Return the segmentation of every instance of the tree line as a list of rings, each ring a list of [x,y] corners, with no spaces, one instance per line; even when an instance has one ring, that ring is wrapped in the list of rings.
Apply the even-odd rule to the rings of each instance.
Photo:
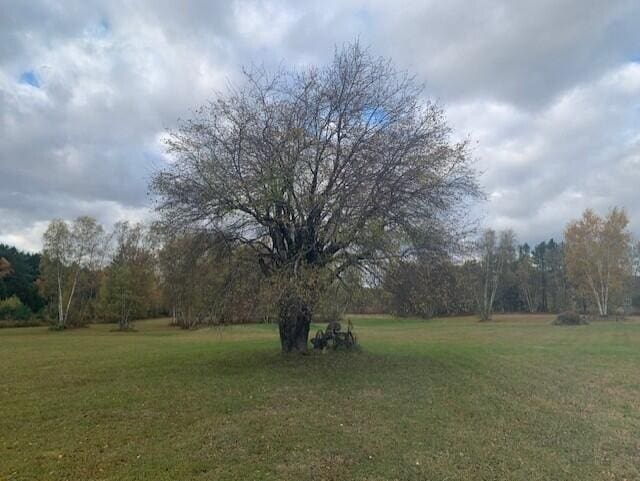
[[[116,322],[121,330],[132,329],[132,320],[155,316],[168,316],[178,327],[191,328],[204,325],[279,321],[278,299],[283,280],[263,275],[258,257],[252,249],[232,249],[223,239],[201,234],[166,234],[161,226],[118,222],[109,232],[92,217],[79,217],[73,223],[57,219],[50,223],[43,237],[43,251],[36,254],[24,253],[13,247],[0,244],[0,319],[27,324],[35,318],[49,322],[58,329],[81,326],[89,322]],[[495,312],[555,313],[570,311],[606,316],[621,308],[627,313],[640,306],[640,244],[632,240],[625,211],[615,208],[602,218],[590,210],[567,225],[561,242],[550,239],[531,246],[527,243],[519,243],[513,231],[485,230],[468,244],[465,251],[452,251],[436,242],[428,252],[392,260],[376,275],[361,269],[352,268],[332,280],[318,300],[314,318],[318,321],[338,320],[346,313],[375,313],[427,317],[477,313],[485,321]]]
[[[588,208],[580,218],[567,223],[562,241],[548,240],[531,247],[528,243],[519,244],[512,230],[497,232],[487,228],[469,247],[466,259],[456,259],[441,250],[439,255],[421,256],[394,264],[384,281],[385,290],[389,293],[390,304],[394,313],[426,316],[477,313],[482,320],[489,320],[494,311],[537,313],[571,311],[584,314],[592,313],[601,317],[629,312],[640,307],[640,243],[634,242],[628,228],[629,220],[624,209],[614,208],[603,218]]]
[[[527,243],[519,244],[512,230],[497,232],[488,228],[470,245],[470,258],[457,261],[450,257],[418,259],[400,264],[390,275],[389,287],[395,312],[428,316],[461,313],[478,313],[481,320],[489,320],[494,311],[535,313],[573,311],[584,314],[593,313],[603,318],[615,313],[628,313],[640,306],[640,243],[634,242],[628,228],[629,220],[624,209],[614,208],[603,218],[588,208],[580,218],[567,223],[561,243],[551,238],[532,247]]]

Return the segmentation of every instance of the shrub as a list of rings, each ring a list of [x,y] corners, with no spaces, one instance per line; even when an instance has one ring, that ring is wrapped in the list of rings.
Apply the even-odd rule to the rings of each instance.
[[[553,322],[554,325],[584,325],[589,324],[585,317],[575,312],[571,311],[560,313],[557,317]]]
[[[14,295],[6,299],[0,301],[0,320],[27,321],[31,316],[31,310],[25,305],[21,301],[17,296]]]

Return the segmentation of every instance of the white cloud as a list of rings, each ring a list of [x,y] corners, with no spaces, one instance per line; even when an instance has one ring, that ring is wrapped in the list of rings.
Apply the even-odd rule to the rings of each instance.
[[[635,190],[640,181],[640,63],[629,60],[640,56],[640,4],[635,0],[569,0],[517,1],[497,0],[436,2],[340,1],[222,1],[194,0],[177,5],[171,0],[100,1],[70,0],[61,2],[11,2],[0,17],[0,240],[36,250],[44,224],[53,217],[73,218],[83,214],[95,215],[107,225],[122,217],[139,219],[150,215],[146,192],[149,175],[166,161],[161,141],[165,130],[239,76],[241,66],[251,63],[300,65],[328,60],[335,45],[358,37],[375,52],[393,57],[400,67],[410,69],[426,85],[428,96],[443,102],[457,138],[472,137],[488,200],[480,209],[485,212],[485,221],[495,227],[514,227],[522,240],[536,241],[561,234],[564,223],[588,205],[602,211],[615,204],[628,207],[636,233],[640,235],[640,199]],[[36,76],[39,87],[18,81],[26,71]]]
[[[556,101],[543,110],[526,114],[496,108],[489,102],[484,108],[472,103],[469,108],[459,107],[462,112],[486,112],[486,116],[474,115],[470,118],[482,118],[487,122],[489,133],[482,134],[478,152],[484,183],[490,194],[486,223],[502,228],[514,227],[523,239],[540,240],[551,235],[558,237],[567,221],[577,216],[588,206],[603,212],[616,205],[626,206],[629,210],[633,229],[640,235],[640,200],[635,193],[640,181],[640,132],[632,126],[640,124],[640,82],[640,64],[625,63],[589,83],[577,85],[557,97]],[[507,114],[495,116],[496,111]],[[473,119],[464,125],[473,124]]]
[[[274,47],[281,43],[296,19],[295,11],[289,9],[284,5],[279,3],[251,1],[235,1],[233,4],[234,18],[238,33],[246,39],[256,43],[264,47]]]
[[[42,243],[42,237],[48,225],[48,221],[37,221],[26,227],[12,232],[4,233],[0,230],[0,243],[16,246],[23,250],[30,252],[36,252],[40,250]]]

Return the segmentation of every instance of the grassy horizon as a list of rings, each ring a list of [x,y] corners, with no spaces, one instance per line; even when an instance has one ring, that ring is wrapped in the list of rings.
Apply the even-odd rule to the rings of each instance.
[[[362,350],[300,356],[280,355],[276,325],[247,325],[184,331],[167,326],[167,319],[136,322],[137,332],[111,332],[113,325],[93,325],[88,328],[56,333],[40,328],[0,329],[0,480],[393,480],[624,480],[640,479],[640,320],[602,321],[585,326],[563,327],[549,325],[553,316],[504,315],[482,324],[470,317],[433,320],[397,319],[380,316],[352,316]]]

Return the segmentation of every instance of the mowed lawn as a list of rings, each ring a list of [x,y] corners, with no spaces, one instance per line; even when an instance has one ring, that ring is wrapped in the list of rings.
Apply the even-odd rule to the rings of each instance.
[[[66,332],[51,332],[43,328],[4,329],[0,331],[0,480],[393,480],[640,480],[640,320],[599,322],[577,327],[550,326],[551,316],[497,316],[493,322],[480,323],[471,318],[417,320],[353,317],[362,350],[290,357],[280,355],[275,325],[239,326],[183,331],[167,326],[167,320],[137,322],[137,333],[117,333],[107,324]]]

